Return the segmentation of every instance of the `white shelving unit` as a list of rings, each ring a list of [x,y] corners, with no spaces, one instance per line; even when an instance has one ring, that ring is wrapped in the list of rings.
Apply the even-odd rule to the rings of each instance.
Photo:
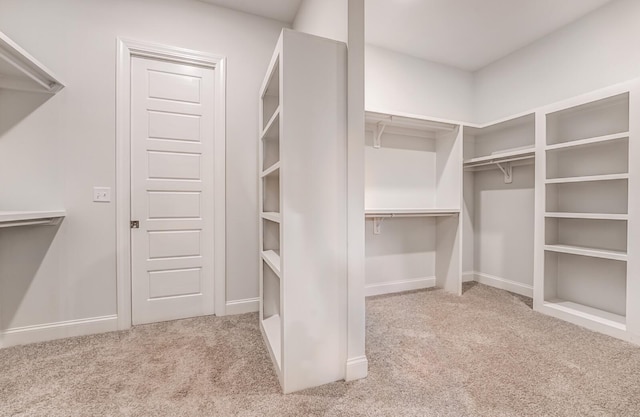
[[[637,189],[635,168],[629,161],[640,161],[636,137],[638,130],[639,91],[636,82],[608,89],[544,108],[539,111],[537,159],[538,181],[541,185],[537,197],[536,272],[534,307],[538,311],[623,339],[640,342],[640,311],[636,306],[640,288],[637,261],[628,251],[636,246],[638,197],[629,191]]]
[[[0,89],[38,92],[53,94],[61,90],[64,86],[54,74],[8,37],[0,31]],[[66,215],[65,210],[31,211],[0,211],[0,228],[40,225],[57,225]]]
[[[65,87],[53,73],[8,37],[4,33],[0,32],[0,88],[16,90],[33,91],[54,94]]]
[[[535,159],[535,113],[530,113],[480,126],[463,126],[464,153],[463,220],[463,268],[465,281],[476,281],[501,288],[527,296],[532,296],[533,276],[534,215],[535,178],[533,167]]]
[[[460,216],[462,172],[460,166],[462,159],[462,146],[459,125],[451,123],[406,115],[366,112],[365,185],[365,217],[372,226],[367,225],[365,266],[367,294],[374,295],[436,286],[456,294],[461,294],[460,245]]]
[[[346,46],[342,43],[284,29],[278,42],[261,90],[259,154],[260,248],[260,327],[283,390],[287,393],[313,387],[345,378],[347,317],[345,305],[336,300],[347,299],[346,182]]]

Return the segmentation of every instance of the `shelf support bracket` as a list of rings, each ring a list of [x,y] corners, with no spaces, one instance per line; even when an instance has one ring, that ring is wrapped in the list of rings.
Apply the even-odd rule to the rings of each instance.
[[[509,184],[513,182],[513,173],[512,166],[510,163],[506,163],[504,168],[501,163],[496,163],[497,167],[501,170],[504,175],[504,180],[505,184]]]
[[[373,147],[377,149],[381,148],[381,138],[387,125],[382,121],[381,121],[377,123],[376,130],[374,133],[374,140]]]
[[[382,217],[374,217],[373,222],[373,231],[374,235],[378,235],[381,234],[381,227],[384,220],[384,218]]]

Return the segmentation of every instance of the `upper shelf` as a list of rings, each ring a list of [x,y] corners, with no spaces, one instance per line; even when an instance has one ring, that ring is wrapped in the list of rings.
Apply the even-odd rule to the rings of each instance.
[[[53,73],[4,34],[0,31],[0,88],[16,90],[42,92],[54,94],[61,90],[64,86]]]
[[[365,120],[369,130],[373,129],[375,134],[374,141],[378,144],[383,133],[388,133],[427,138],[435,138],[438,133],[455,131],[458,127],[458,125],[446,122],[424,119],[420,118],[366,111],[365,116]],[[378,147],[374,142],[374,148]]]
[[[43,225],[55,225],[59,223],[62,218],[66,216],[66,212],[63,210],[56,210],[54,211],[0,211],[0,228],[20,226]]]
[[[499,163],[503,163],[533,159],[535,156],[535,148],[531,147],[524,148],[495,153],[491,155],[483,156],[464,160],[464,168],[470,168],[477,167]]]

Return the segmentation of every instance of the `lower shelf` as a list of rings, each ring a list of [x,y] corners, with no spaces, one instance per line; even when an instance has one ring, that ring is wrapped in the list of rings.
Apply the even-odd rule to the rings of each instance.
[[[545,250],[554,252],[585,256],[607,259],[622,261],[627,261],[627,255],[625,252],[590,248],[570,245],[554,244],[552,245],[545,245]]]
[[[54,211],[0,211],[0,228],[21,226],[44,225],[57,225],[66,216],[66,212],[63,210],[56,210]]]
[[[272,355],[275,359],[278,368],[281,369],[281,323],[279,315],[274,315],[268,318],[267,318],[262,321],[262,325],[268,344],[270,350]]]
[[[544,306],[553,309],[574,315],[578,317],[596,322],[621,330],[626,330],[626,317],[612,313],[580,304],[560,299],[552,299],[544,303]]]

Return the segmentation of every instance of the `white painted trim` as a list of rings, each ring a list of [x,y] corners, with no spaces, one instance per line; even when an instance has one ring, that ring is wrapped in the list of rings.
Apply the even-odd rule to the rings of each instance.
[[[366,378],[368,373],[368,361],[366,356],[361,356],[353,358],[347,360],[345,381],[351,381]]]
[[[157,59],[185,64],[204,66],[215,70],[215,156],[215,172],[214,191],[215,195],[214,220],[215,239],[214,246],[214,278],[215,314],[221,316],[226,314],[226,177],[226,58],[220,56],[192,50],[118,38],[117,43],[116,104],[116,180],[117,286],[117,320],[119,329],[131,328],[131,282],[130,201],[131,180],[130,175],[130,97],[131,57],[136,56]]]
[[[118,321],[115,315],[66,321],[41,325],[28,326],[10,329],[2,332],[3,340],[2,347],[6,347],[73,337],[114,331],[118,330]]]
[[[258,312],[259,308],[260,298],[253,298],[229,301],[226,304],[226,315],[233,315],[249,313]]]
[[[475,281],[485,285],[504,290],[531,298],[533,297],[533,286],[491,275],[482,273],[475,271],[477,272],[473,272],[474,280]]]
[[[365,295],[368,297],[378,295],[395,293],[416,290],[421,289],[432,288],[436,286],[436,278],[435,277],[425,277],[379,283],[366,285],[365,288]]]
[[[475,281],[475,272],[472,271],[462,272],[462,282],[471,282]]]
[[[347,381],[367,377],[366,345],[365,264],[364,172],[365,122],[365,90],[364,86],[365,70],[365,5],[364,0],[348,0],[347,8],[348,44],[347,87],[347,193],[347,256],[347,326],[345,359],[347,359],[345,372]],[[361,361],[364,365],[356,362]]]

